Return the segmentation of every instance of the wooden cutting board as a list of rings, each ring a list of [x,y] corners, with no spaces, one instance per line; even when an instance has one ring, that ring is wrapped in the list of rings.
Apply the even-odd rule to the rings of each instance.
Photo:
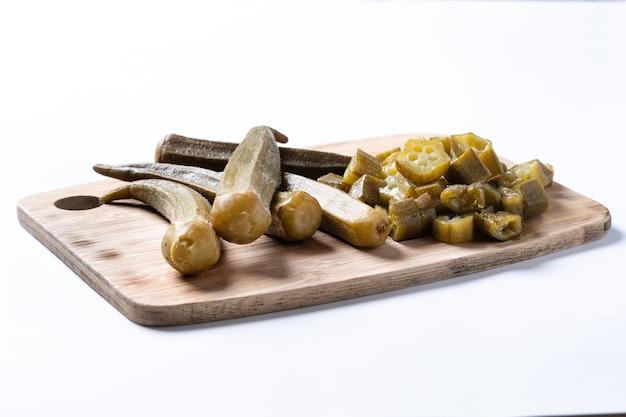
[[[54,203],[74,196],[97,196],[121,184],[118,180],[108,179],[34,195],[20,200],[17,206],[18,218],[23,227],[55,254],[96,291],[131,321],[148,326],[172,326],[242,317],[326,303],[404,288],[491,269],[585,244],[605,236],[611,225],[610,213],[604,206],[557,183],[547,189],[551,204],[547,212],[524,222],[523,233],[519,238],[506,242],[482,240],[464,244],[449,245],[428,237],[402,242],[388,241],[377,249],[358,249],[319,231],[309,240],[299,243],[282,243],[265,236],[249,245],[224,244],[222,257],[217,265],[200,275],[190,278],[182,277],[165,262],[160,253],[160,242],[168,222],[142,203],[106,205],[87,210],[70,210],[58,208]],[[338,143],[317,148],[351,156],[358,147],[368,152],[376,153],[404,143],[413,133]]]

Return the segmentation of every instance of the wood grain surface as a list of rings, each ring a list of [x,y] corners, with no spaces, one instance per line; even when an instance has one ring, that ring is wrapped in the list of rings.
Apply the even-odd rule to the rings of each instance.
[[[228,319],[327,303],[409,287],[486,270],[545,255],[600,239],[608,232],[611,222],[609,210],[597,202],[557,183],[547,189],[551,203],[547,212],[524,222],[522,236],[507,242],[480,240],[465,244],[449,245],[428,237],[402,242],[388,241],[377,249],[358,249],[319,231],[309,240],[299,243],[283,243],[265,236],[249,245],[237,245],[224,242],[222,257],[217,265],[199,276],[184,278],[166,263],[160,252],[160,242],[168,222],[148,207],[130,200],[124,203],[99,206],[88,210],[59,209],[54,202],[76,196],[97,196],[121,184],[118,180],[104,179],[99,181],[33,195],[20,200],[17,205],[18,218],[23,227],[71,268],[74,272],[132,322],[148,326],[173,326]],[[417,134],[402,134],[338,143],[317,148],[351,155],[357,147],[374,154],[400,144]]]

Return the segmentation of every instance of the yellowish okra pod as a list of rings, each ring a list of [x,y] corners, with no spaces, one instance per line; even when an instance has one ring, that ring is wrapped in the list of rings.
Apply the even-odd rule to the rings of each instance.
[[[309,238],[319,229],[322,219],[322,209],[318,201],[308,193],[300,190],[294,191],[277,191],[274,195],[271,205],[272,220],[266,234],[280,239],[286,241],[300,241]]]
[[[221,242],[209,223],[211,205],[208,200],[199,193],[184,185],[171,181],[159,179],[144,179],[131,182],[102,195],[99,201],[106,203],[121,199],[135,199],[143,202],[151,206],[171,222],[161,241],[161,252],[167,262],[174,268],[185,275],[192,275],[197,274],[209,268],[219,261],[221,253]]]
[[[380,246],[385,242],[389,234],[390,224],[387,216],[374,208],[352,197],[345,192],[323,183],[294,174],[284,172],[281,190],[292,191],[300,190],[306,192],[318,200],[323,212],[320,230],[345,241],[356,247],[373,248]]]
[[[280,156],[276,140],[287,140],[284,135],[276,134],[274,130],[266,126],[259,126],[251,129],[233,153],[224,169],[220,189],[215,198],[210,218],[211,223],[219,236],[228,241],[239,244],[251,243],[266,232],[271,223],[270,203],[281,181],[281,173]]]

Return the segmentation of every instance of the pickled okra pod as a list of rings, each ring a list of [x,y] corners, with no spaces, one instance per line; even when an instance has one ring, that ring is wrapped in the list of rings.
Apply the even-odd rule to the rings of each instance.
[[[167,262],[174,268],[185,275],[193,275],[204,271],[218,262],[221,252],[221,242],[209,222],[211,205],[207,199],[196,191],[184,185],[171,181],[159,179],[141,179],[114,189],[100,197],[101,203],[110,203],[116,200],[125,199],[135,199],[143,202],[151,206],[170,221],[161,243],[161,252]]]
[[[293,191],[277,191],[274,195],[271,205],[272,220],[266,232],[267,235],[279,238],[285,241],[301,241],[310,237],[317,231],[321,224],[322,218],[322,209],[317,199],[305,192],[300,190]]]
[[[212,203],[219,190],[222,178],[222,172],[218,172],[203,168],[166,163],[141,163],[113,164],[108,164],[98,163],[93,165],[93,170],[101,175],[129,182],[141,179],[163,179],[181,183],[190,187],[200,193]]]
[[[365,248],[374,248],[382,245],[388,237],[390,226],[388,217],[374,208],[352,197],[343,191],[315,180],[283,171],[283,178],[280,189],[285,191],[302,190],[316,198],[322,208],[323,215],[320,230],[345,241],[356,247]]]
[[[277,140],[286,140],[285,136],[276,134],[274,130],[266,126],[259,126],[251,129],[235,150],[224,169],[220,188],[214,200],[210,219],[213,226],[219,236],[232,243],[245,244],[250,243],[265,233],[271,222],[270,203],[281,181],[281,166]]]
[[[223,173],[214,171],[204,168],[164,163],[132,163],[115,165],[105,164],[94,164],[93,169],[102,175],[126,181],[134,181],[140,179],[165,179],[183,184],[195,190],[212,202],[220,188]],[[312,236],[318,229],[322,216],[318,202],[310,196],[304,196],[302,191],[293,192],[298,195],[274,197],[271,203],[270,208],[272,219],[266,235],[288,241],[302,240]],[[301,215],[295,215],[292,213],[300,213]]]
[[[155,152],[155,162],[162,163],[169,163],[201,167],[217,171],[222,171],[238,145],[237,143],[192,138],[175,134],[171,134],[164,137],[157,145]],[[331,172],[342,175],[351,160],[350,156],[329,152],[280,146],[279,149],[282,171],[291,172],[314,179]]]

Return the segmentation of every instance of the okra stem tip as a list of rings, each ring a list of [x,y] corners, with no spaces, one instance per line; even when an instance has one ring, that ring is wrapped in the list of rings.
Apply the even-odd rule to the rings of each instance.
[[[157,143],[155,151],[155,157],[154,161],[159,163],[162,159],[163,149],[164,144],[168,141],[171,135],[172,134],[169,134],[165,136]]]
[[[277,143],[287,143],[288,141],[288,137],[282,133],[277,130],[273,128],[269,128],[272,132]]]

